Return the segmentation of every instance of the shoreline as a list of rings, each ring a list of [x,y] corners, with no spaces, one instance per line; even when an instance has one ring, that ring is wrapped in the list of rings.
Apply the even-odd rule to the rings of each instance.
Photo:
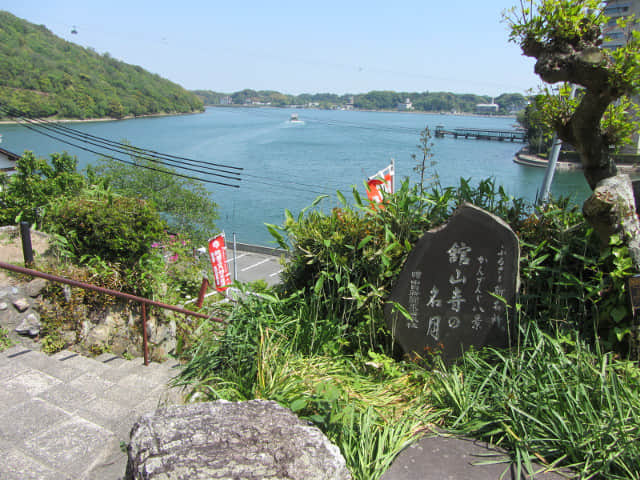
[[[513,162],[519,165],[537,168],[547,168],[548,164],[548,159],[520,151],[514,155]],[[558,160],[556,164],[556,171],[578,171],[583,170],[582,164],[575,162]],[[640,174],[640,165],[616,162],[616,166],[620,172],[629,175]]]
[[[427,111],[415,110],[409,111],[389,109],[379,109],[373,110],[352,108],[354,109],[332,109],[314,108],[299,106],[294,106],[280,107],[265,105],[223,105],[218,104],[214,105],[205,105],[204,108],[263,108],[274,109],[301,110],[324,111],[352,111],[359,112],[382,113],[392,113],[428,115],[464,116],[484,118],[498,118],[517,119],[516,115],[496,115],[478,114],[470,112],[463,112],[453,113],[449,112]]]
[[[107,117],[91,118],[87,119],[69,118],[47,117],[28,119],[31,120],[40,122],[42,121],[52,123],[91,123],[117,121],[128,120],[140,118],[147,118],[160,117],[175,116],[192,115],[204,113],[204,108],[202,111],[177,113],[161,113],[137,115],[130,115],[120,118]],[[2,119],[0,121],[0,125],[12,125],[24,123],[24,120],[10,120]]]

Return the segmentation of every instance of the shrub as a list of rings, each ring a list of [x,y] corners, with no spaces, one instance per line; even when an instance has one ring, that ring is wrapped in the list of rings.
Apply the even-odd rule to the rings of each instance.
[[[474,188],[463,178],[458,188],[442,188],[437,183],[423,197],[416,186],[411,188],[406,180],[396,194],[388,197],[383,207],[363,203],[355,188],[353,192],[354,204],[350,205],[339,192],[342,207],[334,209],[328,214],[315,210],[301,212],[296,220],[287,210],[285,224],[279,227],[269,225],[269,229],[281,246],[289,251],[290,258],[282,273],[284,293],[301,292],[306,301],[317,306],[319,318],[332,318],[344,325],[345,338],[351,349],[377,348],[382,344],[391,345],[383,319],[382,310],[392,286],[413,246],[427,230],[443,223],[457,206],[464,202],[472,202],[516,224],[520,223],[526,210],[524,201],[511,198],[490,179],[482,181]]]
[[[81,174],[77,173],[77,158],[65,153],[55,153],[50,156],[50,163],[45,159],[36,157],[32,152],[26,151],[16,163],[16,173],[10,177],[2,180],[0,191],[0,224],[13,224],[19,219],[32,223],[36,223],[51,200],[59,200],[64,197],[73,197],[85,186],[85,182]]]
[[[46,221],[46,230],[64,236],[67,240],[73,254],[78,257],[85,255],[98,256],[104,260],[128,267],[135,265],[142,256],[150,250],[152,242],[164,234],[165,226],[155,209],[143,200],[117,196],[94,190],[86,190],[80,196],[70,199],[62,199],[52,203]]]

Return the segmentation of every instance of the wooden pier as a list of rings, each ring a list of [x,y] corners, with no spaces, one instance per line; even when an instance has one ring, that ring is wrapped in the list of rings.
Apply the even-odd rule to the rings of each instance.
[[[452,130],[447,130],[442,126],[437,126],[435,130],[435,138],[443,138],[447,135],[452,136],[455,138],[463,137],[467,139],[471,138],[481,140],[488,140],[517,142],[526,142],[527,139],[525,130],[498,130],[486,129],[464,128],[456,128]]]

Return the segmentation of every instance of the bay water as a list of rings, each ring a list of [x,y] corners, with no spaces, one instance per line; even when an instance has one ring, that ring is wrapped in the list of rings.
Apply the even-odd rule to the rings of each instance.
[[[205,183],[220,208],[219,226],[228,236],[235,232],[239,242],[274,246],[264,223],[282,224],[285,208],[295,215],[321,194],[330,195],[318,207],[327,210],[338,205],[335,192],[339,189],[348,199],[354,186],[365,197],[364,180],[387,166],[394,158],[398,182],[407,176],[412,181],[420,181],[413,169],[417,162],[410,155],[422,156],[418,148],[421,132],[427,125],[433,133],[437,125],[452,128],[514,129],[514,118],[394,112],[378,112],[234,107],[230,108],[207,108],[203,114],[140,118],[117,121],[72,123],[66,125],[82,132],[116,141],[126,141],[138,147],[201,161],[242,167],[240,189]],[[444,186],[457,185],[461,176],[475,184],[482,179],[491,177],[510,194],[534,201],[541,186],[545,169],[516,165],[512,159],[523,144],[469,139],[433,138],[434,169]],[[3,142],[0,147],[15,153],[30,150],[40,156],[65,151],[77,156],[81,167],[97,162],[98,155],[45,136],[19,125],[0,125]],[[589,190],[581,172],[556,172],[552,191],[553,195],[570,195],[577,204],[587,197]],[[292,113],[298,113],[300,122],[289,122]],[[128,160],[125,155],[104,152]],[[87,145],[90,150],[103,151],[94,146]]]

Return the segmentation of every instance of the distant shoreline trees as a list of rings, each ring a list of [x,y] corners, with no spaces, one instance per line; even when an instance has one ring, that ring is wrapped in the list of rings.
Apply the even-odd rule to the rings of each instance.
[[[267,105],[275,107],[295,106],[300,107],[312,107],[328,109],[339,108],[369,110],[395,110],[408,99],[413,111],[426,111],[466,113],[475,113],[477,104],[485,104],[493,102],[499,106],[498,115],[515,114],[527,106],[527,98],[519,93],[506,93],[494,98],[472,94],[457,94],[449,92],[418,92],[373,91],[362,94],[350,94],[340,95],[328,93],[289,95],[274,91],[259,91],[247,89],[233,93],[224,93],[207,90],[197,90],[191,91],[200,98],[205,105]]]

